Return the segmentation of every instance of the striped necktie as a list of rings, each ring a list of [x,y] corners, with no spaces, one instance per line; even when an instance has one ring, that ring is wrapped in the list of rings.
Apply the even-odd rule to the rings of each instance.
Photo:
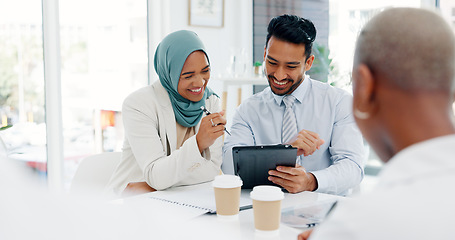
[[[293,137],[297,135],[298,132],[295,114],[292,108],[295,102],[295,97],[291,95],[288,95],[283,98],[283,102],[284,102],[286,108],[283,116],[282,135],[282,143],[288,143]]]

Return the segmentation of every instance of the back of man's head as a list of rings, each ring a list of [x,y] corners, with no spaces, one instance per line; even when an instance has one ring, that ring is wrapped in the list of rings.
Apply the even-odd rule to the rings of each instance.
[[[408,8],[396,8],[386,10],[374,17],[363,29],[358,39],[355,55],[354,68],[360,64],[364,64],[368,66],[374,76],[380,77],[396,88],[407,91],[453,91],[454,87],[455,45],[455,41],[453,32],[447,23],[437,14],[428,10]]]
[[[307,59],[311,54],[312,46],[314,41],[316,37],[316,30],[313,23],[309,20],[298,16],[285,14],[280,16],[273,18],[269,23],[267,30],[268,31],[266,39],[266,48],[268,45],[269,39],[273,36],[283,41],[289,42],[297,44],[305,44],[305,54]]]

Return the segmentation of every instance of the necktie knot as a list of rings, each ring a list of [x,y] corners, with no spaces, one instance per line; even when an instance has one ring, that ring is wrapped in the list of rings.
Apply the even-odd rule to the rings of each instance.
[[[284,105],[285,103],[286,108],[292,108],[293,104],[294,105],[296,97],[295,99],[295,97],[291,95],[288,95],[283,98]]]

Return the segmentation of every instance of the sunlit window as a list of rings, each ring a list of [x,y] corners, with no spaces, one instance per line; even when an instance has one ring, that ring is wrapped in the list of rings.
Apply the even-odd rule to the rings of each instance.
[[[33,0],[24,0],[12,1],[0,0],[0,111],[2,127],[12,125],[12,127],[0,132],[1,136],[6,145],[7,152],[12,160],[28,166],[45,176],[46,170],[46,133],[44,103],[43,45],[42,40],[42,27],[41,2]]]
[[[422,1],[418,0],[395,0],[373,1],[349,0],[330,0],[330,19],[331,25],[329,39],[330,58],[333,65],[332,70],[329,76],[329,82],[333,85],[344,89],[348,91],[352,91],[351,86],[351,75],[355,45],[357,36],[361,29],[372,17],[386,8],[393,7],[432,7],[431,5],[427,6],[422,6]],[[368,160],[365,167],[365,173],[368,175],[376,175],[379,171],[383,164],[376,155],[373,149],[369,148],[369,153]]]
[[[147,84],[147,17],[146,1],[127,0],[117,1],[102,0],[92,1],[85,0],[80,1],[60,0],[60,26],[62,70],[62,106],[65,166],[65,184],[69,183],[79,162],[82,158],[96,153],[110,151],[121,151],[123,140],[123,128],[121,118],[121,105],[125,97],[134,90]]]

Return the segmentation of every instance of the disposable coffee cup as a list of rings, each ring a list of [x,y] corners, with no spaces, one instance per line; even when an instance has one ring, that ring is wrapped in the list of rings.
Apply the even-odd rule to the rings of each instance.
[[[239,176],[232,175],[217,175],[212,184],[214,188],[216,204],[216,208],[217,216],[223,219],[234,219],[238,218],[241,187],[243,183]]]
[[[256,232],[271,234],[277,233],[279,232],[281,213],[281,202],[284,198],[284,194],[279,187],[262,185],[254,187],[250,194],[251,199],[253,200],[254,222]]]

